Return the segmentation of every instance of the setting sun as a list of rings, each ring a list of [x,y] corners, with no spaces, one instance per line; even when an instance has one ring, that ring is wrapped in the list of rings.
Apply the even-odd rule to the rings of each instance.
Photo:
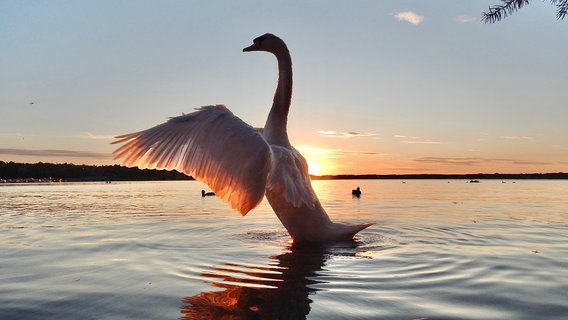
[[[335,167],[330,159],[330,154],[328,150],[324,148],[304,145],[300,145],[295,148],[304,156],[308,165],[308,173],[311,175],[317,175],[330,174],[329,170]]]
[[[319,175],[321,171],[320,165],[318,163],[308,160],[306,160],[308,165],[308,173],[311,175]]]

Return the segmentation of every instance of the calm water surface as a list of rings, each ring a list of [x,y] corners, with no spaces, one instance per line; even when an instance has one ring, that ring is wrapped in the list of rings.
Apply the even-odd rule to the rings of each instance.
[[[411,180],[405,181],[346,180],[342,181],[314,181],[315,189],[332,219],[351,223],[372,222],[377,224],[360,233],[355,242],[336,243],[321,247],[292,247],[287,234],[265,201],[245,217],[233,212],[216,198],[199,196],[203,185],[195,181],[95,184],[0,185],[0,319],[391,319],[568,319],[568,181],[484,181],[474,184],[458,180]],[[352,198],[349,191],[359,185],[363,192],[362,198]]]

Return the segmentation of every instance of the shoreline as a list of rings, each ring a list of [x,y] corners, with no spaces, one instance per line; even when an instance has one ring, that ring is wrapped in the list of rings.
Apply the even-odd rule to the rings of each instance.
[[[178,180],[195,180],[190,177],[176,171],[157,170],[129,168],[118,165],[104,165],[100,166],[86,165],[42,163],[20,163],[0,161],[0,183],[45,183],[56,182],[123,181],[155,181]],[[529,179],[554,180],[568,179],[568,173],[558,172],[554,173],[522,173],[512,174],[492,173],[446,174],[351,174],[329,175],[310,175],[311,180],[364,180],[368,179],[387,180],[440,180],[445,179],[460,180],[525,180]]]

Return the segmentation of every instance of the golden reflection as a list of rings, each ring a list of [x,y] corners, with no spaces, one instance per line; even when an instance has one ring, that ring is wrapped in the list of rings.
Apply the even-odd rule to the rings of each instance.
[[[201,276],[208,279],[213,279],[211,286],[223,289],[219,291],[213,291],[203,292],[183,299],[184,304],[181,308],[182,319],[222,319],[233,320],[256,319],[305,319],[311,309],[310,305],[312,300],[308,297],[318,291],[317,284],[327,283],[317,279],[334,247],[316,246],[302,246],[294,245],[286,252],[280,255],[271,257],[272,263],[265,267],[239,265],[231,263],[212,268],[212,270],[203,272]],[[357,246],[355,242],[343,243],[340,251],[342,255],[355,256]]]

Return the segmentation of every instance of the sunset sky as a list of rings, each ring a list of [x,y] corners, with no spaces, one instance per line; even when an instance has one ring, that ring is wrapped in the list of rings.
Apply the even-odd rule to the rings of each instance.
[[[568,21],[556,20],[556,8],[547,1],[536,1],[495,25],[480,22],[482,12],[499,0],[459,1],[98,1],[0,1],[0,161],[90,164],[114,164],[112,136],[145,129],[204,105],[224,104],[248,124],[262,127],[271,104],[277,77],[275,57],[264,53],[243,53],[241,49],[251,44],[253,38],[270,31],[288,43],[294,66],[294,89],[288,129],[292,143],[309,160],[314,174],[491,173],[568,172],[568,62]]]

